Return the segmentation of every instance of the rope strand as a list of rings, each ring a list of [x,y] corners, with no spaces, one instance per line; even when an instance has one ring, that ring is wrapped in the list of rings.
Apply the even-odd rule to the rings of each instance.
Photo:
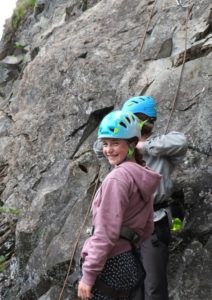
[[[61,300],[67,283],[69,274],[71,270],[72,263],[79,241],[83,229],[87,220],[91,207],[94,197],[95,194],[97,189],[97,186],[99,182],[100,169],[98,172],[98,173],[94,189],[89,206],[86,213],[85,217],[81,226],[78,233],[76,241],[74,245],[70,260],[69,266],[67,271],[66,275],[61,292],[60,293],[58,300]]]
[[[167,125],[165,132],[165,134],[167,133],[169,125],[170,125],[170,121],[174,111],[177,99],[179,92],[182,79],[183,72],[186,60],[187,50],[187,27],[188,21],[193,5],[192,5],[187,8],[186,24],[185,37],[185,45],[183,59],[182,66],[181,70],[178,84],[177,89],[175,93],[175,94],[171,111]]]
[[[143,48],[147,33],[148,28],[153,15],[153,12],[156,5],[157,0],[155,0],[154,3],[153,7],[152,8],[149,16],[149,20],[148,21],[145,29],[145,33],[143,39],[141,43],[141,46],[139,50],[139,52],[140,54]]]

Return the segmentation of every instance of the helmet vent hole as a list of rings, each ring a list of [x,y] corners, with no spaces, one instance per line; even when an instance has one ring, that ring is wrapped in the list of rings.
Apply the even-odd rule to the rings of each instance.
[[[120,122],[119,125],[124,127],[127,128],[126,124],[125,124],[122,122]]]
[[[126,119],[130,124],[131,122],[130,118],[126,117]]]

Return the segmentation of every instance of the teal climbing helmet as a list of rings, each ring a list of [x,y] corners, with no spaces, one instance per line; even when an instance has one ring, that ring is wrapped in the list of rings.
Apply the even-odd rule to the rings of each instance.
[[[138,113],[142,113],[148,116],[153,118],[157,118],[156,102],[152,97],[148,96],[136,96],[138,97],[133,97],[128,99],[124,104],[122,108],[122,111],[129,111],[135,114]]]
[[[126,139],[130,139],[136,136],[139,140],[141,136],[141,130],[138,119],[133,113],[129,112],[124,112],[120,110],[116,111],[113,111],[106,115],[101,122],[98,131],[98,138],[109,138]]]

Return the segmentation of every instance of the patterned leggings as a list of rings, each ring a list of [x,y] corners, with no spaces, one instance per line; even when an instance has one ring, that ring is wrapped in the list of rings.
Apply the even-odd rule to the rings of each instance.
[[[105,283],[116,290],[124,290],[126,291],[133,290],[141,279],[141,277],[144,277],[143,271],[140,266],[137,259],[131,250],[120,254],[114,257],[108,259],[102,272],[97,279],[101,279]],[[91,293],[95,296],[91,300],[116,300],[107,295],[104,294],[94,286]],[[131,297],[125,297],[118,300],[131,300]]]

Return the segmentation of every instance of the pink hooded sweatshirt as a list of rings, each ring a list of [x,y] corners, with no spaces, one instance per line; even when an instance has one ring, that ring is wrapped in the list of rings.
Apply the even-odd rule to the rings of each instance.
[[[92,224],[95,228],[94,234],[85,241],[82,251],[83,265],[83,276],[81,280],[85,283],[91,286],[95,283],[97,276],[101,273],[108,258],[114,256],[131,249],[131,245],[129,241],[119,238],[121,227],[124,226],[131,228],[140,236],[141,242],[150,236],[153,231],[153,194],[158,186],[161,176],[157,173],[133,162],[124,162],[117,166],[107,175],[95,196],[92,207]]]

